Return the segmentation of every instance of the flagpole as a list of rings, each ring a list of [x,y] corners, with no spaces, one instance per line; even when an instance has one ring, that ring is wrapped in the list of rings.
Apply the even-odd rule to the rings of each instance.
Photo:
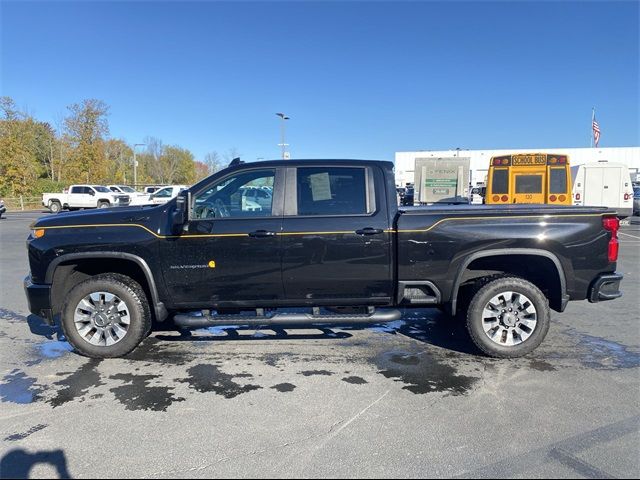
[[[592,107],[592,113],[591,132],[591,148],[593,148],[594,137],[593,124],[593,123],[595,119],[595,109],[596,108]]]

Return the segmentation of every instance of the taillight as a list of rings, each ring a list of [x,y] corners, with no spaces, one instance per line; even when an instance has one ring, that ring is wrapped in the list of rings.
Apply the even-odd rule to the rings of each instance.
[[[624,196],[624,201],[628,201],[630,197],[631,196],[627,193],[625,193]]]
[[[500,199],[501,198],[497,195],[494,195],[492,198],[492,199],[494,202],[498,202]]]
[[[507,195],[503,195],[501,198],[502,203],[503,202],[507,202],[508,201],[508,197]]]
[[[575,196],[575,200],[579,201],[581,198],[581,197],[580,193],[576,193]]]
[[[565,202],[566,200],[566,196],[564,195],[560,195],[558,198],[560,202]]]
[[[556,195],[551,195],[549,198],[549,199],[551,202],[555,202],[557,199]]]
[[[618,217],[603,217],[602,222],[603,226],[607,231],[611,232],[611,237],[608,246],[608,258],[609,262],[616,262],[618,258],[619,250],[619,244],[617,236],[619,228],[620,223]]]

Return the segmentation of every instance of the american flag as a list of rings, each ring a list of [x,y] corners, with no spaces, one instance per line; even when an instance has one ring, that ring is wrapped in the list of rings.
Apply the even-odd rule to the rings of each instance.
[[[596,148],[598,146],[599,141],[600,137],[600,128],[598,123],[595,118],[595,114],[592,119],[592,124],[593,136]]]

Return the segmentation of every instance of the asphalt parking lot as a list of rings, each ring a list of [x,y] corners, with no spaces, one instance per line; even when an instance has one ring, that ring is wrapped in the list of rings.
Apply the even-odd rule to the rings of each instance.
[[[0,469],[0,477],[54,476],[120,478],[204,477],[508,477],[603,478],[640,476],[640,327],[638,300],[640,293],[640,222],[622,228],[619,270],[625,274],[623,299],[604,303],[572,302],[564,314],[554,313],[548,338],[533,355],[517,360],[492,360],[476,354],[463,329],[437,311],[406,311],[402,321],[366,328],[329,328],[322,330],[281,330],[213,329],[197,331],[188,336],[169,331],[157,331],[126,359],[90,360],[72,352],[57,328],[49,327],[28,313],[21,282],[28,270],[25,243],[29,225],[39,214],[10,214],[0,221]]]

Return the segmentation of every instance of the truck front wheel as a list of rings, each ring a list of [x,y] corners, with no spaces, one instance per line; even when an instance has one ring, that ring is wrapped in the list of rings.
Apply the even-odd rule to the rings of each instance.
[[[550,321],[550,312],[547,297],[533,284],[519,277],[501,277],[480,285],[473,295],[467,311],[466,324],[472,340],[481,351],[490,356],[501,358],[514,358],[526,355],[539,346],[548,332]]]
[[[110,207],[110,203],[107,201],[100,201],[97,206],[97,208],[103,209],[104,208],[108,208]]]
[[[76,285],[67,295],[61,318],[62,328],[67,339],[77,351],[86,356],[94,358],[107,358],[124,356],[132,351],[147,335],[151,328],[151,316],[147,299],[142,287],[127,276],[112,273],[95,276]]]

